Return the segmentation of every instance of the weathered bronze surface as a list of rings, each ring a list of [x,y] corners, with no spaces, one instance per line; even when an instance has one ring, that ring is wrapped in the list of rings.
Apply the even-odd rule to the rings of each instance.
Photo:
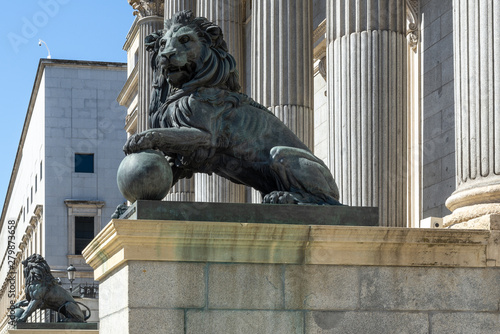
[[[281,224],[314,225],[374,226],[378,226],[378,208],[368,207],[335,206],[295,205],[283,205],[275,206],[255,204],[213,203],[176,202],[164,201],[143,201],[139,200],[130,206],[128,210],[119,217],[123,219],[164,220],[191,221],[226,222]]]
[[[220,27],[203,18],[195,18],[189,10],[175,13],[173,18],[165,21],[164,29],[146,37],[147,48],[151,52],[154,76],[149,118],[151,129],[131,136],[124,147],[125,154],[129,154],[149,149],[157,149],[164,153],[173,168],[173,185],[181,178],[191,177],[195,173],[217,174],[234,182],[255,188],[262,194],[264,203],[299,204],[318,204],[337,205],[339,197],[338,187],[326,165],[309,150],[290,129],[265,107],[240,92],[235,60],[228,52]]]
[[[70,293],[60,286],[51,273],[49,265],[41,255],[37,254],[33,254],[22,262],[25,281],[25,293],[26,299],[14,304],[13,308],[27,307],[21,315],[15,319],[18,322],[25,322],[30,315],[37,309],[51,309],[60,313],[65,317],[64,322],[84,322],[90,317],[90,313],[85,317],[77,302],[73,298]]]
[[[164,198],[170,189],[172,180],[172,172],[170,166],[161,152],[150,150],[128,155],[124,158],[119,167],[117,173],[117,181],[118,187],[125,198],[131,202],[135,202],[137,199],[150,200],[160,200]]]

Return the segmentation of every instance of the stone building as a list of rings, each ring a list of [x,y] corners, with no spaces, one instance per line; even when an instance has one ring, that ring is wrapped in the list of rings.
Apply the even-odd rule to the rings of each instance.
[[[119,101],[129,109],[127,127],[130,133],[146,130],[150,73],[142,37],[161,27],[162,18],[186,8],[221,25],[230,50],[238,62],[243,91],[273,111],[330,167],[339,185],[343,203],[353,206],[379,206],[381,227],[358,227],[253,223],[161,220],[114,220],[84,253],[108,298],[102,298],[100,333],[184,332],[191,333],[498,333],[500,292],[497,287],[500,277],[499,224],[500,202],[498,145],[499,113],[496,107],[500,42],[495,33],[500,17],[500,2],[493,0],[128,0],[138,15],[124,46],[129,55],[129,78]],[[201,175],[178,184],[167,197],[171,200],[239,202],[257,202],[254,192],[236,187],[218,178]],[[478,230],[407,228],[394,227],[437,227],[441,226],[483,228]]]
[[[334,227],[327,233],[319,228],[311,241],[321,245],[300,251],[318,251],[305,266],[303,259],[269,261],[269,257],[252,261],[245,258],[239,262],[222,250],[217,260],[203,261],[204,252],[178,252],[176,242],[153,239],[137,227],[138,244],[124,237],[124,244],[115,246],[135,250],[136,244],[147,245],[150,251],[130,260],[126,258],[112,269],[107,268],[106,260],[90,254],[110,295],[129,293],[131,299],[125,302],[109,299],[105,317],[106,333],[115,330],[113,319],[129,321],[137,333],[146,325],[143,315],[152,309],[142,290],[132,290],[139,280],[164,272],[176,278],[171,285],[181,293],[175,295],[177,304],[166,302],[167,314],[154,304],[154,313],[172,317],[163,325],[189,323],[206,325],[205,319],[216,319],[208,324],[216,328],[222,323],[235,326],[245,321],[259,322],[258,315],[265,314],[267,323],[292,325],[297,322],[297,328],[313,328],[320,323],[326,327],[345,316],[348,324],[364,328],[388,328],[386,321],[398,328],[418,323],[422,332],[443,332],[481,327],[492,333],[498,328],[498,226],[489,230],[500,211],[499,113],[496,108],[500,41],[494,33],[500,19],[500,4],[494,0],[286,0],[128,0],[136,16],[123,47],[127,54],[127,80],[118,95],[118,102],[128,109],[124,127],[129,135],[146,129],[151,73],[143,37],[162,28],[164,19],[179,10],[188,9],[220,25],[231,52],[239,64],[240,80],[244,92],[273,111],[288,126],[329,166],[340,188],[342,202],[351,206],[379,206],[381,225],[391,227],[434,227],[439,226],[489,228],[484,231],[464,232],[460,231],[377,228],[346,234]],[[168,196],[168,200],[224,202],[259,202],[258,194],[217,177],[198,175],[176,185]],[[251,297],[230,299],[234,307],[225,306],[224,291],[247,291]],[[186,224],[173,225],[173,239],[185,232]],[[280,305],[260,305],[274,293]],[[160,246],[179,257],[167,258],[158,250]],[[276,252],[276,240],[271,238],[268,249]],[[152,292],[162,280],[150,280]],[[212,241],[215,235],[208,232],[204,240]],[[236,308],[247,317],[236,318]],[[239,270],[240,279],[234,280],[234,270]],[[263,240],[270,235],[267,230],[261,233]],[[226,226],[213,224],[222,231]]]
[[[496,52],[493,32],[499,13],[495,1],[464,2],[448,0],[395,0],[385,1],[317,0],[297,1],[161,0],[151,1],[129,0],[137,17],[128,35],[124,48],[128,53],[129,78],[119,101],[128,108],[127,129],[129,134],[146,129],[150,74],[148,57],[144,49],[143,36],[162,27],[163,16],[169,17],[178,10],[190,9],[199,16],[204,16],[221,26],[230,50],[239,64],[240,79],[244,92],[271,109],[329,166],[340,188],[342,203],[357,206],[376,206],[380,208],[380,224],[387,226],[428,227],[433,224],[453,224],[498,211],[498,161],[495,149],[498,139],[498,113],[495,109]],[[200,175],[179,182],[168,196],[170,200],[225,202],[257,202],[261,199],[249,190],[215,177]],[[452,217],[450,210],[459,210]]]
[[[116,97],[126,79],[126,65],[121,63],[45,59],[41,59],[38,68],[1,217],[0,268],[0,329],[5,331],[9,304],[12,299],[7,292],[13,288],[7,277],[15,276],[15,301],[24,297],[22,267],[19,262],[34,253],[41,254],[48,262],[55,277],[60,277],[64,287],[69,288],[66,270],[71,263],[77,270],[74,285],[92,285],[94,281],[92,268],[87,265],[81,254],[82,250],[88,243],[108,222],[117,205],[125,202],[116,185],[116,171],[123,156],[121,149],[126,138],[123,123],[126,111],[116,103]],[[17,267],[9,268],[10,256],[16,258]],[[14,253],[9,253],[10,245],[7,240],[12,241]],[[88,301],[92,306],[97,307],[97,302]],[[98,320],[98,312],[91,319]]]

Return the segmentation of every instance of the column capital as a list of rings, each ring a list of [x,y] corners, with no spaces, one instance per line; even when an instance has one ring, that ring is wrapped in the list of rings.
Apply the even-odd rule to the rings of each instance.
[[[406,34],[408,42],[411,48],[415,51],[419,41],[419,20],[420,4],[420,0],[406,0],[406,22],[407,24],[406,29]]]
[[[140,18],[144,18],[150,16],[158,16],[162,17],[164,12],[164,0],[128,0],[128,3],[132,6],[134,10],[133,14],[138,16]]]

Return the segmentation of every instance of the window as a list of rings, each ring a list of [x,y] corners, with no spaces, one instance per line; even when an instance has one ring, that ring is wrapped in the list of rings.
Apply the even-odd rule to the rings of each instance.
[[[80,154],[76,153],[75,156],[75,172],[80,173],[94,173],[94,154]]]
[[[94,237],[94,217],[84,216],[75,216],[75,255],[81,255],[83,250],[90,242]]]
[[[31,187],[30,196],[30,203],[33,203],[33,187]]]
[[[37,174],[35,177],[35,193],[37,193]]]
[[[95,236],[97,232],[101,230],[102,212],[105,202],[101,201],[74,199],[67,199],[63,202],[67,205],[68,221],[68,256],[81,256],[82,251]]]
[[[40,180],[42,180],[42,174],[43,176],[42,171],[42,162],[40,162]]]

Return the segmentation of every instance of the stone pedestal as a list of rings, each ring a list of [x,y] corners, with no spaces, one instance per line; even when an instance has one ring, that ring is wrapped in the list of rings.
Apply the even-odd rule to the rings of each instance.
[[[499,300],[500,252],[495,240],[500,237],[499,230],[473,231],[441,229],[413,229],[378,227],[305,225],[204,221],[114,219],[107,225],[82,253],[95,272],[95,279],[100,280],[100,334],[185,333],[315,333],[335,330],[341,333],[404,333],[455,332],[495,332],[500,324]]]
[[[500,2],[493,0],[481,0],[470,2],[455,0],[453,3],[454,25],[453,33],[454,37],[455,110],[456,168],[457,190],[447,200],[446,205],[453,213],[445,218],[445,226],[472,228],[479,228],[473,221],[485,215],[500,214],[500,88],[500,38],[497,33],[500,20]]]
[[[349,205],[380,207],[380,223],[389,226],[405,226],[407,211],[407,63],[406,18],[406,0],[371,0],[365,1],[333,0],[327,2],[327,26],[328,110],[330,110],[330,145],[328,164],[339,186],[342,203]]]

